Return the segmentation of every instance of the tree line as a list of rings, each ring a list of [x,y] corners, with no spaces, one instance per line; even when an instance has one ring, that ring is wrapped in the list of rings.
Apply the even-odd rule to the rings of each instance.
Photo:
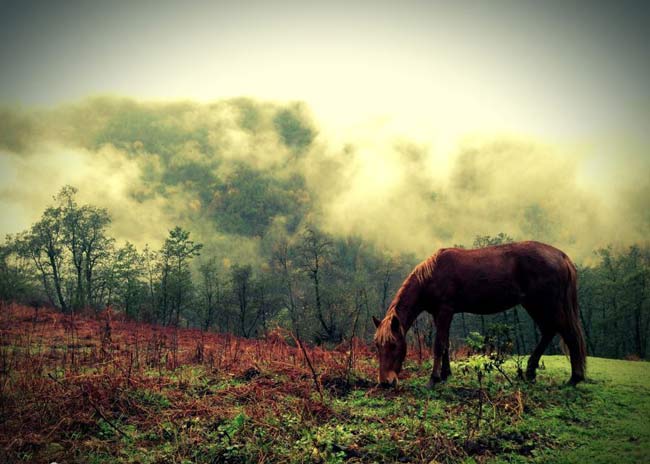
[[[190,232],[180,227],[171,229],[159,250],[146,246],[140,250],[129,241],[119,246],[108,233],[111,217],[106,209],[76,202],[76,188],[66,185],[54,198],[54,202],[28,230],[7,237],[0,249],[0,299],[7,301],[17,301],[37,306],[52,305],[67,313],[90,309],[98,311],[110,306],[123,312],[131,319],[171,326],[192,326],[250,337],[262,336],[277,325],[288,328],[310,342],[336,344],[352,336],[370,339],[374,331],[371,316],[382,316],[402,281],[419,260],[408,254],[388,254],[358,237],[335,237],[310,224],[305,224],[292,233],[278,233],[266,241],[259,256],[249,262],[232,263],[204,252],[203,244],[193,241]],[[579,266],[579,300],[589,353],[598,356],[647,358],[650,321],[650,246],[638,244],[623,248],[610,247],[596,251],[597,264]],[[487,333],[495,323],[510,326],[515,352],[529,353],[539,338],[535,325],[522,307],[493,316],[457,315],[452,326],[452,338],[463,340],[472,332]],[[421,343],[430,342],[434,329],[428,315],[418,318],[412,332]],[[493,236],[477,236],[470,247],[482,247],[513,241],[512,237],[502,233]]]

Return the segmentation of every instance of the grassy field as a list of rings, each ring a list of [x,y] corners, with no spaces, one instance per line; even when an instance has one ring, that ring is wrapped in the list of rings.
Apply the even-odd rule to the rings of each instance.
[[[486,373],[479,381],[476,358],[459,357],[452,364],[455,376],[432,392],[424,387],[430,365],[411,354],[397,390],[376,389],[374,382],[376,364],[370,350],[361,343],[345,344],[333,350],[306,347],[303,352],[289,334],[277,330],[264,340],[244,340],[225,335],[157,327],[116,320],[108,316],[68,318],[54,313],[4,305],[0,319],[0,462],[164,463],[352,462],[650,462],[650,363],[588,358],[588,381],[575,388],[563,386],[569,375],[569,361],[561,356],[545,356],[535,385],[516,380],[516,359],[504,365],[510,381],[497,371]]]

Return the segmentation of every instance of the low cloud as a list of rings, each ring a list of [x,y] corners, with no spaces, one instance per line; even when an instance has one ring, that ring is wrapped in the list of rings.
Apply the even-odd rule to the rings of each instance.
[[[206,251],[223,259],[255,262],[266,233],[279,225],[292,234],[305,222],[315,223],[333,235],[358,235],[390,251],[412,252],[423,257],[440,247],[458,244],[470,245],[475,236],[505,232],[518,239],[539,239],[564,249],[579,260],[589,260],[593,249],[612,243],[623,245],[645,239],[650,231],[648,211],[649,183],[607,179],[606,198],[596,182],[584,183],[589,154],[521,136],[496,136],[476,138],[460,143],[444,161],[429,145],[382,133],[350,133],[343,144],[327,140],[303,103],[282,104],[241,98],[202,104],[192,102],[150,103],[120,98],[103,97],[41,111],[6,109],[0,111],[0,204],[7,213],[0,226],[5,234],[22,230],[34,222],[62,185],[71,184],[79,188],[80,200],[108,208],[113,218],[112,233],[119,239],[158,245],[175,223],[188,228],[206,245]]]

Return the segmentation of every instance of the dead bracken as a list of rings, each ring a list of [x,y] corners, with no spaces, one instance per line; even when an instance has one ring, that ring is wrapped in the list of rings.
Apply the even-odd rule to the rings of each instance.
[[[361,341],[346,342],[334,350],[310,346],[278,328],[265,339],[245,339],[223,334],[137,323],[106,314],[64,315],[51,310],[4,304],[0,309],[0,462],[208,462],[459,462],[471,457],[479,463],[497,456],[531,456],[559,445],[545,430],[517,430],[525,414],[532,414],[550,398],[558,398],[565,424],[589,426],[589,417],[578,413],[586,408],[564,410],[564,395],[577,395],[572,391],[562,394],[560,384],[548,383],[533,402],[519,387],[503,382],[482,389],[465,376],[462,385],[447,385],[432,393],[417,382],[418,373],[427,368],[414,349],[401,376],[404,381],[396,390],[376,388],[377,363],[372,352]]]

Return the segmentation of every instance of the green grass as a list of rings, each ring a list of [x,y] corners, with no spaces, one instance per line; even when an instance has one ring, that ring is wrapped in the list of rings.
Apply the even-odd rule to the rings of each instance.
[[[458,373],[447,383],[432,391],[424,388],[429,366],[407,366],[413,376],[403,382],[397,391],[357,389],[344,396],[325,398],[329,413],[322,415],[301,411],[300,406],[306,400],[289,395],[279,398],[279,409],[288,411],[281,415],[269,414],[252,420],[235,400],[233,416],[216,425],[199,421],[193,424],[202,444],[189,459],[204,462],[254,462],[262,456],[279,462],[566,462],[636,463],[650,460],[650,363],[593,358],[589,360],[589,381],[574,388],[563,385],[569,374],[569,363],[563,356],[547,356],[535,386],[517,382],[514,387],[507,386],[497,373],[487,380],[485,388],[490,398],[484,405],[483,417],[477,424],[478,398],[474,397],[478,383],[468,374]],[[141,454],[142,447],[131,449],[129,459],[145,462],[147,454],[154,462],[177,455],[179,448],[187,445],[183,437],[186,432],[172,424],[167,424],[169,431],[163,440],[146,453]],[[523,409],[520,414],[507,408],[516,406],[518,397],[522,397]],[[320,401],[313,393],[312,401]]]
[[[552,454],[555,462],[570,463],[574,462],[605,463],[631,463],[650,462],[650,363],[596,358],[589,358],[588,363],[589,382],[580,385],[576,392],[585,406],[585,411],[580,414],[585,420],[584,426],[579,425],[564,427],[564,438],[569,445],[560,452]],[[546,357],[547,372],[553,376],[568,374],[567,362],[561,357]]]
[[[592,358],[588,359],[588,381],[575,388],[564,386],[569,376],[569,361],[562,356],[545,356],[535,384],[518,381],[511,385],[496,371],[484,377],[481,389],[474,373],[453,362],[454,377],[432,391],[425,388],[430,363],[406,363],[404,379],[396,391],[376,389],[366,380],[353,380],[351,388],[335,390],[324,380],[323,399],[308,380],[296,387],[283,372],[264,371],[248,380],[225,373],[211,372],[200,366],[187,366],[165,374],[163,387],[152,381],[147,387],[144,376],[141,383],[117,392],[101,406],[112,425],[99,418],[95,424],[70,424],[68,433],[61,430],[44,447],[21,450],[12,460],[27,461],[154,463],[173,462],[222,463],[277,462],[289,463],[428,462],[472,463],[495,462],[627,463],[650,462],[650,363]],[[505,365],[510,378],[517,377],[513,360]],[[115,404],[113,413],[106,405]]]

